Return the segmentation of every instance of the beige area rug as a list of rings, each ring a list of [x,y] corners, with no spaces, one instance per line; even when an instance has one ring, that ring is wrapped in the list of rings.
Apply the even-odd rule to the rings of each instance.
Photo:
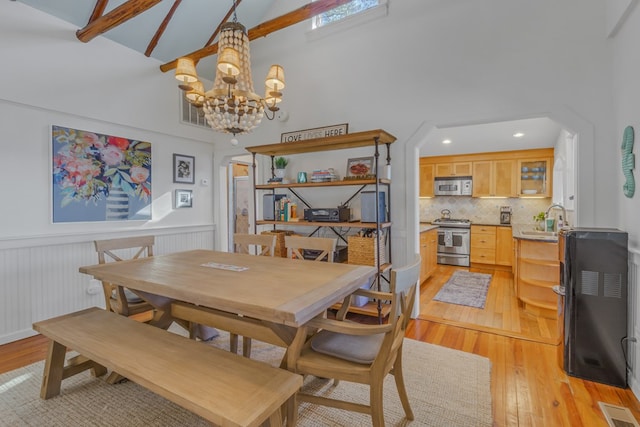
[[[165,427],[208,426],[206,421],[157,395],[132,382],[110,385],[105,383],[103,378],[93,378],[88,371],[63,381],[61,395],[45,401],[38,398],[44,363],[40,362],[0,375],[0,426],[20,427],[25,426],[47,427],[96,426],[126,427],[131,426],[161,426]],[[392,375],[386,377],[384,396],[386,426],[492,426],[492,416],[490,386],[490,362],[487,358],[405,338],[404,357],[405,379],[411,404],[415,415],[415,420],[408,423],[405,419]],[[366,415],[307,404],[301,404],[298,426],[371,426],[370,418]],[[304,388],[342,399],[347,398],[364,403],[368,402],[368,387],[341,381],[335,388],[330,381],[307,377]],[[252,358],[278,366],[284,349],[253,341]],[[222,332],[210,345],[228,349],[228,334]]]

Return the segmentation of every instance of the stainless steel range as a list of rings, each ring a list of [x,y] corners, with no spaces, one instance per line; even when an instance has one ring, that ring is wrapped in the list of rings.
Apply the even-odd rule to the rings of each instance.
[[[439,226],[438,233],[438,240],[437,259],[439,264],[445,264],[469,267],[470,263],[470,231],[471,221],[466,219],[438,218],[431,223]]]

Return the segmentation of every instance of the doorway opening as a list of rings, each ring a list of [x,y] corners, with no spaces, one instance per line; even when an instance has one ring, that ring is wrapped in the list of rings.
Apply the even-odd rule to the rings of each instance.
[[[229,163],[227,169],[227,249],[230,253],[234,251],[234,244],[233,237],[235,233],[249,233],[253,221],[252,216],[252,195],[250,180],[250,163],[243,159],[232,159]]]
[[[413,148],[418,157],[449,156],[487,152],[510,151],[544,148],[553,148],[558,151],[562,166],[575,165],[578,134],[557,121],[546,116],[533,118],[495,121],[480,121],[464,124],[430,126],[415,143]],[[472,270],[493,275],[485,308],[481,310],[433,301],[434,296],[458,267],[439,265],[435,273],[422,284],[420,294],[419,318],[439,323],[461,326],[470,329],[547,343],[557,344],[558,336],[555,320],[538,319],[523,311],[514,292],[512,271]],[[457,210],[464,214],[472,214],[479,208],[496,210],[495,219],[498,224],[499,204],[506,204],[506,200],[478,199],[467,200],[469,207],[456,198],[453,202]],[[571,173],[571,178],[558,180],[564,191],[555,191],[556,195],[566,200],[571,200],[571,208],[575,209],[574,199],[577,189],[568,187],[577,184],[575,167],[561,170],[555,169],[555,173]],[[429,222],[436,218],[428,215],[434,210],[427,209],[430,203],[439,211],[445,198],[419,199],[415,196],[417,221]],[[540,204],[551,205],[551,199],[539,200],[538,204],[526,209],[540,209]],[[520,205],[528,203],[526,199],[507,199]]]

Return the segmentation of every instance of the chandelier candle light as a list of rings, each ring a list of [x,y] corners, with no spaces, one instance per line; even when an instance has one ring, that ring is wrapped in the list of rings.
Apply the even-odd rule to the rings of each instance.
[[[175,77],[181,82],[179,86],[185,93],[187,101],[198,108],[202,108],[206,120],[213,129],[220,132],[233,134],[232,144],[237,145],[236,135],[248,133],[259,125],[264,115],[271,121],[279,109],[278,105],[282,100],[282,90],[285,86],[283,68],[279,65],[272,65],[265,81],[265,95],[263,99],[254,92],[250,66],[249,41],[245,27],[237,21],[235,0],[233,6],[234,20],[222,25],[218,42],[218,54],[215,81],[211,90],[204,92],[204,88],[196,73],[194,60],[184,57],[178,59]],[[271,112],[270,117],[267,110]]]

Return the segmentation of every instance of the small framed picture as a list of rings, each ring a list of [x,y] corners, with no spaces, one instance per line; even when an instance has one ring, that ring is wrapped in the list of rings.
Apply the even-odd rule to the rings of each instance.
[[[173,154],[173,183],[181,183],[194,184],[195,180],[195,157],[191,156],[184,155],[178,154]]]
[[[346,176],[347,178],[360,177],[368,177],[375,174],[375,171],[373,171],[374,163],[374,157],[372,156],[370,157],[366,157],[354,158],[348,159]]]
[[[175,208],[192,208],[192,190],[175,190]]]

